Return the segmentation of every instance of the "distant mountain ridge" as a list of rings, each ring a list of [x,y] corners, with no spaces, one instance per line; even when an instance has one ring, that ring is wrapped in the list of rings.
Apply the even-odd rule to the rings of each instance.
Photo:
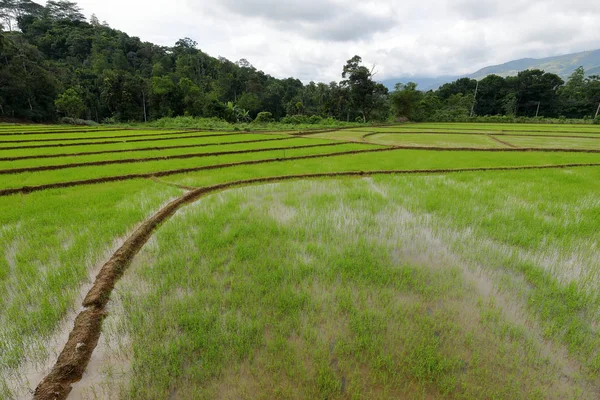
[[[506,63],[483,68],[469,75],[455,76],[425,77],[403,77],[384,80],[382,83],[392,91],[396,83],[406,83],[411,81],[417,83],[420,90],[434,90],[442,85],[463,77],[468,77],[474,79],[481,79],[491,74],[495,74],[503,77],[516,75],[519,72],[528,69],[539,69],[556,74],[566,80],[577,67],[583,66],[587,75],[600,75],[600,49],[587,51],[538,59],[530,58],[526,58],[510,61]]]

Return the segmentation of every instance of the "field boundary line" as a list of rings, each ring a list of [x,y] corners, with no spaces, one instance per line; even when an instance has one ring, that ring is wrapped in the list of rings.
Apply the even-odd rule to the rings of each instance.
[[[502,140],[498,138],[493,135],[489,134],[488,137],[494,141],[508,147],[518,149],[519,147],[507,142]]]
[[[563,135],[537,135],[513,133],[491,132],[450,132],[446,131],[434,132],[399,131],[379,132],[375,132],[364,130],[356,130],[353,132],[366,132],[368,133],[362,137],[366,137],[381,134],[416,135],[464,135],[483,136],[488,135],[521,137],[536,138],[566,138],[585,139],[600,140],[600,133],[595,136]]]
[[[138,134],[128,135],[106,136],[84,137],[77,138],[69,137],[65,138],[41,139],[13,140],[0,140],[0,144],[21,143],[55,142],[58,141],[68,141],[66,142],[81,140],[89,140],[112,139],[128,138],[149,137],[161,137],[171,135],[184,134],[198,132],[203,132],[199,130],[197,131],[179,131],[158,133]]]
[[[600,134],[600,129],[597,129],[591,124],[587,125],[588,129],[578,130],[580,131],[558,130],[543,130],[521,129],[503,129],[495,130],[491,129],[479,128],[461,127],[460,129],[468,131],[507,132],[518,132],[541,133],[579,133]],[[412,129],[422,130],[443,129],[458,129],[451,126],[445,127],[419,127],[418,124],[406,124]],[[363,129],[363,127],[357,127],[354,129],[358,130]],[[506,125],[518,126],[518,124],[508,124]],[[398,126],[398,124],[394,125],[388,125],[388,127],[394,126]],[[597,130],[588,130],[590,127]]]
[[[297,137],[288,136],[287,137],[264,139],[260,139],[245,141],[223,142],[198,144],[182,145],[158,147],[153,147],[113,150],[109,150],[89,152],[68,153],[41,155],[20,156],[14,157],[0,157],[0,162],[7,161],[15,161],[33,159],[55,158],[84,156],[105,154],[133,152],[150,151],[155,151],[175,149],[190,148],[216,146],[238,144],[263,142],[276,141],[291,140]]]
[[[95,129],[75,129],[71,130],[65,129],[58,130],[40,131],[31,131],[17,132],[9,133],[4,131],[0,132],[0,136],[10,136],[42,134],[53,134],[76,133],[99,132],[126,131],[127,130],[140,130],[142,129],[128,128],[110,128],[106,129],[99,128]]]
[[[211,133],[202,135],[195,135],[171,137],[148,138],[128,140],[114,140],[95,142],[67,143],[61,143],[41,145],[31,146],[6,146],[0,147],[0,150],[13,150],[17,149],[21,150],[26,149],[47,148],[54,147],[64,147],[83,146],[94,145],[117,144],[124,143],[147,142],[155,142],[168,140],[185,139],[197,138],[214,137],[223,137],[243,135],[249,135],[247,131],[242,133],[225,133],[215,134]]]
[[[345,145],[346,143],[341,142],[337,143],[330,143],[303,145],[285,147],[265,148],[204,153],[193,153],[142,158],[138,158],[111,160],[98,161],[42,166],[17,168],[0,170],[0,175],[15,174],[19,173],[47,171],[94,166],[137,163],[157,161],[163,161],[175,159],[201,158],[208,157],[213,157],[226,155],[243,154],[264,152],[273,151],[282,151],[298,149],[322,147],[331,147]]]
[[[74,326],[64,347],[51,371],[37,386],[34,393],[34,400],[65,400],[72,389],[71,385],[81,380],[100,337],[103,319],[107,316],[106,307],[116,283],[123,275],[135,256],[150,238],[155,230],[185,205],[196,201],[209,194],[228,189],[262,183],[279,182],[301,179],[310,179],[361,176],[468,172],[479,171],[503,171],[537,169],[562,168],[582,165],[572,164],[568,165],[556,165],[509,167],[492,167],[428,170],[390,170],[335,172],[267,177],[235,181],[197,188],[186,193],[162,208],[135,230],[103,266],[82,303],[84,308],[75,319]]]
[[[173,187],[187,191],[189,191],[197,189],[197,187],[188,186],[177,184],[178,183],[169,182],[162,180],[157,177],[154,176],[149,178],[151,180],[157,183]]]
[[[319,154],[313,154],[300,156],[246,161],[231,163],[209,165],[203,166],[151,172],[122,175],[54,183],[32,186],[26,186],[15,188],[4,189],[0,190],[0,196],[7,196],[17,194],[24,194],[51,189],[64,188],[87,185],[121,181],[136,179],[147,178],[154,176],[159,177],[185,173],[226,168],[239,166],[281,162],[293,160],[299,160],[332,157],[348,155],[372,153],[391,151],[408,150],[432,150],[432,148],[426,147],[421,148],[408,146],[406,147],[390,147],[362,150],[354,150],[342,152]],[[500,149],[444,148],[435,149],[435,151],[474,151],[503,152],[540,151],[539,149],[514,149],[504,148]],[[571,166],[600,166],[600,163],[577,163],[575,164],[564,164]],[[600,152],[600,150],[591,151],[589,150],[566,152]],[[545,149],[541,152],[556,152],[557,150]]]

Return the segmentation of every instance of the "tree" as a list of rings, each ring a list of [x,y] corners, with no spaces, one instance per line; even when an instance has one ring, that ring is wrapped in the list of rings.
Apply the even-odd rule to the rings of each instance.
[[[579,67],[573,72],[565,85],[561,87],[558,93],[560,104],[560,113],[570,118],[581,118],[591,113],[588,106],[590,100],[587,98],[586,87],[585,72],[583,67]]]
[[[476,79],[465,78],[461,78],[453,82],[445,84],[440,87],[437,92],[440,99],[444,100],[448,99],[451,95],[461,94],[465,95],[474,93],[477,83]]]
[[[477,100],[475,110],[476,115],[484,116],[487,115],[499,115],[504,113],[503,104],[504,99],[508,93],[509,87],[504,77],[492,74],[482,79],[479,83],[477,95]]]
[[[58,112],[63,114],[68,117],[73,118],[79,118],[85,110],[85,106],[81,98],[75,89],[70,88],[60,95],[58,97],[55,103]]]
[[[410,82],[406,84],[398,83],[395,87],[395,91],[390,94],[390,98],[392,106],[397,117],[405,117],[412,121],[418,111],[418,107],[423,95],[423,93],[417,90],[417,84],[413,82]]]
[[[370,70],[366,67],[361,65],[363,59],[357,55],[347,61],[343,69],[342,76],[344,79],[341,83],[342,86],[348,88],[350,93],[350,99],[353,106],[361,115],[363,122],[367,121],[375,107],[381,103],[388,90],[381,84],[374,82],[373,78],[373,70]]]
[[[515,81],[516,85],[515,90],[518,101],[517,111],[518,115],[533,116],[537,114],[538,105],[540,105],[540,116],[548,116],[556,113],[558,101],[557,90],[564,82],[560,77],[555,74],[545,72],[538,69],[528,70],[519,72]]]
[[[29,0],[0,0],[0,17],[4,22],[9,31],[11,31],[17,27],[20,19],[27,15],[39,16],[44,9],[44,7]]]
[[[81,13],[81,9],[76,3],[64,0],[52,1],[54,0],[48,0],[46,6],[46,11],[48,15],[51,19],[58,20],[62,20],[72,22],[80,22],[85,21],[85,16]]]

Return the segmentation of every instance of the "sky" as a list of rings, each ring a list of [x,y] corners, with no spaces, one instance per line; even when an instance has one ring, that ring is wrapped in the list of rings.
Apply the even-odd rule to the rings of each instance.
[[[291,76],[305,81],[328,82],[341,79],[341,71],[345,61],[359,54],[366,65],[375,66],[377,80],[411,76],[461,75],[474,72],[483,67],[526,57],[536,58],[600,48],[597,25],[600,18],[600,0],[381,0],[370,1],[348,0],[303,0],[299,1],[267,0],[79,0],[78,4],[89,19],[92,13],[112,27],[156,44],[171,46],[180,38],[189,37],[198,42],[198,48],[214,57],[222,56],[234,61],[245,58],[257,68],[280,79]]]

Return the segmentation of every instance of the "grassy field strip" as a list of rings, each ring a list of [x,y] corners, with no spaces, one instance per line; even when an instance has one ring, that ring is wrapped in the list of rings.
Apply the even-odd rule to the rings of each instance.
[[[53,147],[43,148],[25,149],[9,150],[10,153],[0,151],[0,158],[5,158],[13,159],[16,157],[33,157],[51,155],[55,155],[58,151],[62,154],[71,154],[75,155],[80,154],[102,152],[108,151],[111,152],[116,151],[120,152],[141,150],[145,151],[154,149],[159,150],[165,148],[177,148],[180,146],[209,146],[232,143],[251,141],[262,139],[293,138],[293,136],[286,135],[248,134],[243,136],[237,136],[229,140],[216,136],[207,137],[179,138],[161,141],[156,145],[147,142],[135,143],[128,142],[126,143],[87,145],[80,146],[76,145],[60,148]]]
[[[600,148],[600,143],[596,140],[588,138],[574,138],[562,137],[558,138],[538,137],[508,137],[502,136],[502,139],[518,147],[535,147],[542,148],[557,147],[571,149],[596,149]]]
[[[489,124],[467,123],[444,123],[440,124],[422,123],[417,124],[403,124],[390,127],[384,127],[376,129],[417,129],[421,130],[434,129],[447,129],[449,130],[456,129],[482,131],[498,131],[543,132],[551,132],[568,133],[579,132],[600,133],[600,126],[594,125],[583,125],[541,124],[537,125],[533,124]],[[351,129],[366,129],[361,127]]]
[[[128,174],[123,174],[123,168],[118,165],[95,167],[82,167],[65,170],[15,174],[4,177],[0,183],[0,196],[44,190],[51,188],[95,184],[105,182],[143,178],[154,176],[159,177],[190,172],[227,169],[236,167],[275,163],[287,167],[294,168],[296,162],[301,160],[320,159],[315,171],[340,165],[344,169],[348,168],[347,161],[352,170],[395,169],[446,169],[449,164],[456,168],[467,167],[575,164],[596,165],[600,160],[596,154],[551,152],[529,153],[510,151],[497,152],[483,151],[453,151],[411,150],[391,148],[378,148],[374,145],[356,144],[342,144],[327,152],[317,148],[280,150],[246,154],[214,157],[206,157],[198,159],[156,161],[132,164],[127,167]],[[372,153],[380,153],[379,157],[373,160]],[[371,145],[372,149],[363,149]]]
[[[82,341],[97,345],[103,313],[114,286],[131,262],[134,256],[149,238],[155,228],[173,215],[182,206],[210,193],[234,187],[260,183],[275,182],[292,179],[358,175],[372,175],[369,173],[335,173],[331,174],[317,174],[294,176],[259,178],[245,181],[232,182],[201,188],[187,193],[162,209],[140,227],[123,245],[103,267],[83,303],[85,310],[81,312],[75,323],[71,336],[52,371],[41,383],[36,390],[36,394],[42,395],[55,391],[59,398],[65,398],[72,383],[79,380],[85,369],[90,356],[93,349],[77,349],[77,342]],[[349,275],[347,278],[360,276],[364,278],[373,277],[371,273],[366,273],[364,269],[364,263],[359,263],[360,267],[355,271],[360,275]],[[365,261],[366,253],[361,251],[360,255],[356,253],[348,254],[348,260],[352,259]],[[456,383],[449,385],[438,382],[443,385],[437,388],[443,392],[452,391],[456,388]],[[141,395],[153,397],[158,394],[142,390],[146,385],[135,386],[144,393]],[[164,374],[162,379],[157,379],[154,383],[168,381],[173,378],[171,374]],[[244,234],[245,240],[257,238],[261,236]],[[388,173],[397,173],[398,171],[376,171],[371,174]],[[157,364],[151,363],[152,374],[156,374]],[[264,285],[254,285],[262,293]],[[372,341],[373,331],[368,329],[367,333]],[[440,291],[448,294],[448,287]],[[363,235],[352,235],[355,240]],[[448,281],[449,276],[445,276],[442,280]],[[204,379],[200,385],[205,388]],[[375,271],[371,271],[375,276],[379,276]],[[425,281],[431,282],[431,278],[426,278]],[[450,280],[453,286],[457,281]],[[78,352],[85,353],[85,356],[79,355]],[[397,279],[386,279],[386,281],[393,281]],[[291,294],[286,291],[286,298]],[[522,348],[521,344],[514,348]],[[182,264],[189,265],[189,261]],[[415,361],[419,362],[419,355]],[[211,335],[204,332],[207,337]],[[145,308],[147,313],[150,308]],[[356,353],[352,350],[349,354]],[[356,226],[364,226],[357,223]],[[164,332],[164,328],[158,331]],[[202,357],[208,357],[206,353]],[[427,383],[431,382],[426,378]],[[226,213],[220,215],[230,215]],[[258,228],[259,223],[254,229]],[[367,248],[359,247],[364,250]]]
[[[14,163],[20,161],[41,159],[62,158],[67,158],[75,160],[82,159],[78,157],[85,157],[97,155],[106,155],[110,159],[112,155],[123,153],[154,152],[148,154],[168,154],[168,150],[198,148],[218,146],[223,147],[239,144],[264,143],[279,141],[278,142],[297,139],[297,137],[290,136],[288,137],[283,137],[227,142],[223,142],[196,144],[173,146],[153,147],[149,147],[134,149],[110,150],[105,150],[88,152],[72,153],[58,153],[42,155],[37,155],[10,157],[0,157],[0,162],[10,161],[11,163],[5,165],[24,166],[31,163],[20,164]]]
[[[536,137],[559,138],[567,138],[600,139],[600,135],[581,135],[575,134],[571,135],[553,134],[531,134],[516,132],[518,131],[513,132],[481,131],[482,132],[456,131],[445,130],[437,131],[394,131],[388,130],[384,131],[364,130],[359,131],[350,131],[353,132],[362,132],[369,135],[374,134],[385,134],[383,133],[402,135],[410,134],[415,135],[415,134],[422,135],[470,135],[477,136],[488,135],[514,137]]]
[[[148,137],[157,137],[180,134],[205,133],[210,133],[199,130],[180,131],[174,130],[154,131],[132,130],[128,130],[126,134],[114,135],[114,132],[106,131],[102,131],[94,132],[94,136],[90,136],[89,134],[74,136],[70,135],[66,136],[56,136],[49,138],[46,133],[35,137],[28,137],[25,139],[17,138],[19,139],[12,139],[1,138],[0,143],[4,144],[17,143],[33,143],[37,142],[41,143],[48,142],[55,142],[85,140],[92,140],[115,139],[125,138]],[[106,133],[106,135],[96,136],[99,133]]]
[[[225,165],[211,165],[209,166],[167,171],[145,174],[140,173],[127,175],[113,176],[65,182],[59,182],[35,186],[27,186],[0,190],[0,196],[10,196],[18,194],[27,194],[46,190],[98,184],[136,179],[147,178],[153,179],[158,177],[195,172],[202,170],[210,170],[247,165],[264,164],[264,160],[233,163]],[[430,174],[497,171],[527,170],[534,169],[557,169],[589,167],[599,167],[600,163],[569,163],[571,164],[529,165],[506,167],[477,167],[444,169],[392,170],[354,171],[339,173],[340,175],[357,176],[373,173],[382,174]],[[333,156],[335,153],[317,156],[304,156],[296,157],[296,159],[308,159]],[[187,186],[174,182],[164,182],[175,187],[184,188]],[[273,159],[266,162],[280,162],[284,159]],[[310,177],[307,175],[301,175],[304,177]]]
[[[518,147],[493,135],[487,135],[487,137],[496,142],[506,147],[513,148],[518,148]]]
[[[88,142],[64,143],[57,139],[56,142],[57,143],[25,146],[17,145],[19,146],[7,146],[6,145],[0,147],[0,150],[29,149],[55,147],[63,147],[87,145],[108,144],[125,143],[148,142],[166,141],[176,139],[195,138],[218,137],[225,137],[243,135],[248,135],[248,133],[211,133],[197,134],[193,132],[192,133],[173,135],[169,135],[169,137],[152,137],[153,135],[149,135],[149,137],[138,139],[128,139],[125,137],[119,140],[114,139]]]
[[[106,259],[119,244],[121,238],[169,199],[182,194],[181,190],[143,180],[96,186],[85,191],[71,190],[53,192],[51,196],[41,193],[21,198],[16,197],[0,199],[0,295],[0,398],[7,399],[15,398],[4,391],[8,384],[20,384],[23,377],[17,374],[19,365],[25,362],[30,364],[43,363],[48,356],[54,357],[46,342],[67,312],[77,310],[75,298],[79,293],[79,284],[87,280],[94,280],[89,274],[96,264]],[[24,397],[30,398],[30,393],[24,393]]]
[[[475,136],[469,135],[449,135],[445,134],[433,135],[411,134],[404,134],[374,133],[369,133],[362,136],[361,139],[366,142],[390,145],[396,145],[438,147],[456,147],[461,146],[473,148],[505,148],[506,146],[495,141],[486,135]]]
[[[160,159],[161,157],[165,157],[189,154],[222,154],[223,152],[243,150],[267,149],[305,145],[340,144],[344,144],[343,142],[339,142],[316,139],[312,139],[298,138],[289,136],[285,138],[277,138],[266,141],[263,138],[258,141],[242,141],[235,144],[223,145],[219,144],[219,147],[215,148],[215,144],[208,145],[204,144],[199,147],[196,144],[189,147],[160,148],[143,151],[135,151],[133,154],[128,151],[121,151],[114,153],[104,153],[87,155],[83,154],[73,155],[75,156],[67,155],[60,157],[0,161],[0,170],[15,168],[22,168],[71,164],[76,163],[86,163],[123,160],[136,159],[142,160],[150,158]],[[367,143],[365,147],[371,147]]]
[[[127,158],[121,158],[113,160],[109,160],[93,161],[52,165],[31,166],[22,168],[0,169],[0,175],[14,174],[18,173],[44,171],[59,170],[63,169],[85,167],[135,163],[170,160],[209,157],[215,157],[227,155],[257,153],[271,151],[282,151],[320,147],[332,147],[345,145],[345,143],[335,143],[315,144],[297,145],[292,142],[288,142],[291,146],[281,147],[261,147],[254,149],[248,149],[247,146],[239,150],[232,150],[221,152],[187,153],[182,153],[179,151],[171,155],[163,154],[153,157]],[[261,142],[261,146],[265,146]]]
[[[551,343],[549,348],[531,323],[529,312],[521,319],[513,304],[522,305],[508,290],[488,291],[488,285],[499,281],[486,279],[497,272],[472,266],[487,255],[477,242],[464,253],[453,249],[455,225],[447,229],[420,208],[407,209],[404,198],[413,204],[412,192],[419,191],[413,203],[426,204],[422,197],[449,198],[431,189],[428,182],[454,181],[452,176],[410,178],[384,178],[331,182],[299,182],[242,189],[211,196],[180,212],[161,228],[135,259],[128,274],[118,285],[122,311],[112,336],[127,335],[125,349],[132,363],[120,388],[131,398],[161,398],[173,393],[184,398],[245,397],[243,395],[322,398],[597,398],[597,387],[590,388],[562,356],[561,346]],[[486,181],[475,174],[460,174],[459,180]],[[501,194],[514,183],[510,179],[499,186]],[[473,216],[474,221],[485,220],[484,208]],[[206,309],[202,315],[189,316],[189,309]],[[520,182],[532,182],[539,174],[519,172],[530,176]],[[479,203],[471,201],[463,212],[467,213]],[[202,367],[196,367],[195,359],[201,355]],[[456,208],[454,202],[446,202],[446,209]],[[265,250],[271,257],[260,259]],[[405,275],[389,276],[401,270]]]
[[[175,173],[182,173],[188,171],[197,171],[226,168],[237,165],[249,165],[307,158],[330,157],[365,152],[373,152],[382,150],[381,146],[365,144],[343,144],[328,149],[312,148],[273,150],[263,152],[206,157],[195,159],[167,160],[144,162],[129,164],[125,175],[121,165],[95,166],[74,168],[56,171],[28,172],[4,176],[0,184],[0,195],[6,195],[10,193],[24,193],[41,190],[50,187],[67,187],[95,183],[143,178],[154,176],[160,177]]]
[[[470,151],[458,152],[447,152],[427,150],[378,151],[376,158],[372,154],[363,152],[339,157],[311,158],[265,163],[267,164],[233,166],[223,169],[199,173],[191,172],[172,175],[164,175],[164,180],[186,186],[207,186],[223,182],[250,179],[254,177],[261,177],[319,172],[388,170],[399,169],[410,170],[445,169],[449,166],[456,168],[470,168],[503,166],[510,167],[544,165],[553,165],[574,163],[593,164],[600,162],[597,155],[591,154],[548,153],[510,152],[474,152]]]
[[[25,138],[31,136],[41,136],[50,137],[54,135],[73,134],[84,134],[107,133],[119,133],[134,132],[136,129],[124,128],[98,128],[96,129],[89,129],[83,130],[79,129],[55,130],[38,130],[22,132],[18,131],[12,132],[0,131],[0,136],[2,139],[13,138]],[[175,130],[173,129],[164,129],[167,130]]]
[[[15,135],[34,135],[42,133],[55,134],[65,133],[84,132],[111,131],[123,131],[131,129],[129,128],[109,128],[100,126],[95,128],[93,127],[88,127],[84,128],[80,127],[45,127],[33,129],[29,128],[24,128],[21,126],[13,128],[0,128],[0,134],[4,136]]]

